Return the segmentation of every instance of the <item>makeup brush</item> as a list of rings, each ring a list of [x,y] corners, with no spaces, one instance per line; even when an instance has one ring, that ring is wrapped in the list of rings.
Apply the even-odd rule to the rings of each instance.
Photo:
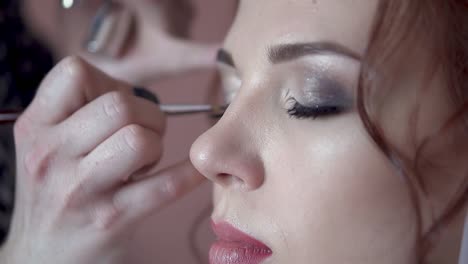
[[[228,106],[223,106],[204,104],[161,104],[159,106],[162,112],[169,116],[175,116],[188,115],[202,113],[208,113],[210,117],[216,118],[222,116],[227,107]],[[15,122],[22,113],[22,111],[2,111],[0,114],[0,123],[10,123]]]
[[[223,114],[227,107],[225,106],[214,105],[204,104],[161,104],[160,107],[161,111],[167,115],[171,116],[178,115],[183,115],[201,113],[209,113],[211,117],[215,117]]]

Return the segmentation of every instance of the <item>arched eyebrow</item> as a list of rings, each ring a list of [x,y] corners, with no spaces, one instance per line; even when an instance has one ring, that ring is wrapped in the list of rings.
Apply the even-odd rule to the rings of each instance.
[[[298,59],[305,56],[314,55],[333,54],[347,57],[356,60],[361,61],[361,56],[357,53],[346,47],[337,43],[331,42],[314,42],[310,43],[305,43],[283,44],[275,46],[269,48],[268,57],[271,63],[276,64]]]
[[[268,55],[269,61],[273,64],[277,64],[298,59],[305,56],[315,55],[332,54],[338,55],[361,61],[362,59],[361,55],[342,45],[332,42],[312,42],[310,43],[304,43],[282,44],[270,47],[268,50]],[[217,56],[217,61],[219,62],[235,68],[235,64],[232,55],[227,51],[223,49],[219,49]]]

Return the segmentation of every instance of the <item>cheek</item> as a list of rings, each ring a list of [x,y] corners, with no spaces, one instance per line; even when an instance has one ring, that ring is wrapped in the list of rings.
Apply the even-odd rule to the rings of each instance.
[[[360,121],[351,117],[339,122],[324,123],[322,128],[306,121],[299,121],[295,131],[272,144],[268,160],[273,161],[268,163],[267,181],[265,193],[273,194],[274,204],[283,208],[271,208],[271,213],[275,215],[287,236],[292,248],[299,248],[306,243],[311,246],[300,252],[293,254],[305,258],[309,256],[320,256],[330,263],[353,259],[364,261],[362,252],[369,252],[376,257],[390,253],[403,257],[394,263],[406,263],[413,240],[415,218],[405,183],[388,161],[376,148],[367,137],[364,130],[359,127]],[[341,253],[335,252],[338,247]]]

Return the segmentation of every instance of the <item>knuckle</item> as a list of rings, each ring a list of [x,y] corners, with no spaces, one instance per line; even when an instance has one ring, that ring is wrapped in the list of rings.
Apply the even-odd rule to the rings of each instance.
[[[13,127],[14,135],[16,139],[26,137],[29,133],[31,129],[31,124],[32,124],[31,120],[27,117],[26,113],[25,113],[18,118]]]
[[[90,69],[88,64],[82,59],[76,56],[66,57],[58,66],[60,72],[67,75],[71,80],[79,82],[90,79]]]
[[[119,205],[115,203],[113,198],[110,203],[110,205],[104,207],[97,211],[96,218],[96,222],[98,229],[104,230],[108,230],[117,222],[118,222],[121,217],[124,211],[117,206]]]
[[[63,199],[64,205],[64,209],[73,209],[78,207],[85,202],[85,199],[91,196],[92,193],[91,186],[93,186],[93,170],[85,166],[78,164],[75,169],[75,175],[74,173],[75,178],[72,182],[68,187],[64,189]]]
[[[77,164],[76,169],[76,178],[79,179],[83,179],[80,181],[84,182],[89,181],[89,180],[94,178],[94,174],[95,168],[85,160],[82,160]]]
[[[139,153],[145,150],[148,145],[148,142],[147,137],[148,133],[145,128],[142,127],[138,125],[130,125],[125,128],[124,135],[125,143],[127,147],[131,150],[136,153]]]
[[[63,200],[63,207],[64,211],[68,210],[72,210],[78,208],[87,202],[88,202],[88,200],[91,196],[91,192],[89,189],[89,185],[87,184],[87,180],[83,180],[85,181],[77,181],[66,188],[62,191]]]
[[[82,59],[78,57],[67,57],[58,63],[44,79],[39,88],[31,105],[32,105],[39,109],[43,108],[47,109],[50,104],[50,99],[54,99],[57,94],[57,89],[65,90],[79,95],[81,89],[85,89],[88,85],[87,84],[92,80],[93,74],[92,68]]]
[[[80,185],[75,188],[71,188],[71,189],[64,193],[63,202],[63,209],[65,210],[69,210],[77,208],[80,202],[80,194],[82,194],[82,188]]]
[[[137,195],[138,201],[146,201],[139,204],[140,207],[142,215],[143,216],[149,212],[153,211],[163,206],[165,203],[166,198],[161,196],[161,194],[157,193],[157,191],[149,189],[148,189],[140,191]]]
[[[41,143],[36,143],[30,150],[25,153],[23,162],[27,173],[31,177],[36,181],[41,182],[45,178],[48,173],[52,163],[55,159],[56,155],[56,149],[48,145]]]
[[[130,122],[132,119],[132,114],[129,97],[120,92],[114,91],[106,94],[107,99],[104,105],[104,111],[107,117],[117,119],[124,124]]]

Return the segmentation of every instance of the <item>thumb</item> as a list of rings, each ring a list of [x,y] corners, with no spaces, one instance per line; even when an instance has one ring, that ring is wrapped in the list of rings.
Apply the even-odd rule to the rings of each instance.
[[[205,178],[194,168],[190,161],[184,161],[161,171],[150,177],[146,177],[139,181],[132,182],[124,187],[115,194],[114,199],[114,205],[123,212],[122,221],[123,226],[130,224],[147,217],[163,208],[169,204],[179,199],[201,184]]]

